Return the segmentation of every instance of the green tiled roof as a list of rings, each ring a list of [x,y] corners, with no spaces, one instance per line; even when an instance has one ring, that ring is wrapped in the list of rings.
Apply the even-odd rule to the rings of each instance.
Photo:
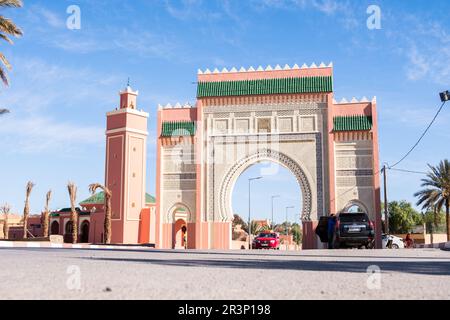
[[[195,122],[182,121],[179,121],[175,122],[163,122],[162,127],[162,137],[181,136],[194,136],[196,132],[196,126]]]
[[[274,79],[249,80],[239,81],[207,82],[199,82],[198,87],[197,98],[208,97],[235,96],[256,95],[277,94],[304,93],[333,92],[333,81],[331,76],[320,76],[318,77],[284,78]]]
[[[334,131],[366,131],[372,129],[372,116],[356,115],[354,116],[339,116],[334,118]]]
[[[152,204],[156,203],[156,198],[153,196],[146,193],[146,203],[148,204]]]
[[[104,192],[100,192],[96,194],[85,200],[81,202],[80,203],[81,206],[85,205],[96,204],[103,204],[104,202]],[[146,203],[148,204],[152,204],[156,203],[156,201],[155,197],[152,196],[147,193],[146,194]]]

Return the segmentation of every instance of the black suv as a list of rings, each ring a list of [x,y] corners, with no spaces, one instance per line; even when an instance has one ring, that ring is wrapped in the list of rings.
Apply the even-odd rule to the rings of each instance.
[[[336,219],[336,226],[334,243],[336,248],[344,247],[348,246],[353,247],[363,247],[369,248],[372,246],[375,234],[374,231],[374,226],[366,213],[340,213]]]
[[[373,222],[372,224],[367,214],[363,213],[341,213],[337,215],[333,242],[334,244],[334,248],[355,247],[361,248],[359,247],[373,248],[373,243],[375,235]],[[328,242],[328,221],[329,217],[321,217],[319,224],[316,230],[316,234],[319,236],[322,242]]]

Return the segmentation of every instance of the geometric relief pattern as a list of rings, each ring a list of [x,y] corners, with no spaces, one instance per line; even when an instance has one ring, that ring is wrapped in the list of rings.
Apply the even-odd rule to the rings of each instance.
[[[297,163],[289,157],[277,151],[269,149],[263,149],[237,162],[229,171],[225,176],[219,196],[221,218],[225,220],[232,215],[229,211],[229,202],[231,198],[232,186],[241,173],[250,165],[260,160],[269,159],[276,161],[290,170],[296,178],[300,186],[303,197],[302,221],[311,221],[312,197],[311,186],[304,172],[298,163]]]

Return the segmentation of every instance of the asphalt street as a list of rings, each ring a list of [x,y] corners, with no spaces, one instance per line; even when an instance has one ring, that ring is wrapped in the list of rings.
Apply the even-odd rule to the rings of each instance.
[[[399,250],[347,250],[291,252],[257,251],[248,252],[232,251],[228,252],[210,251],[169,251],[149,249],[137,250],[100,250],[11,248],[0,250],[0,299],[168,299],[173,300],[184,299],[263,300],[293,299],[450,299],[450,252],[433,249]]]

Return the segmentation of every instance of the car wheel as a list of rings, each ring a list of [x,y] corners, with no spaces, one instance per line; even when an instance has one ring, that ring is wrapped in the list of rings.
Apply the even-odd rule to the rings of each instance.
[[[392,244],[392,249],[399,249],[399,246],[396,244]]]

